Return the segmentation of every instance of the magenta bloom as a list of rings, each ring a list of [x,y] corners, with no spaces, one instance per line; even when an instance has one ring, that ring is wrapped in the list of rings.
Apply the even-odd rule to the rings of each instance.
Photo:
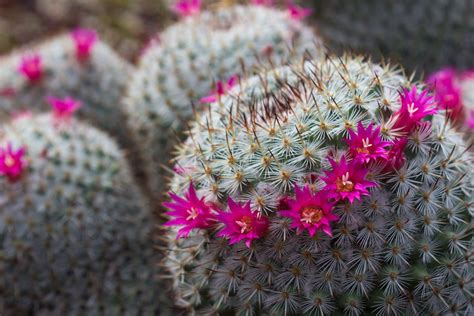
[[[387,150],[384,148],[390,145],[390,142],[382,141],[380,133],[380,127],[373,129],[373,122],[365,129],[360,121],[357,128],[357,134],[353,130],[349,130],[349,134],[350,138],[346,139],[346,143],[347,143],[349,147],[349,151],[354,158],[359,161],[366,163],[379,159],[386,160],[387,158]]]
[[[312,235],[313,237],[317,230],[323,230],[327,235],[332,236],[331,227],[331,222],[338,220],[338,216],[332,213],[334,203],[328,202],[328,191],[321,191],[315,194],[311,192],[309,185],[305,185],[302,191],[298,186],[295,185],[295,199],[287,201],[289,209],[278,212],[282,215],[293,219],[291,226],[292,228],[296,228],[298,234],[307,229],[311,237]]]
[[[0,96],[2,97],[11,98],[15,96],[16,94],[16,90],[12,87],[5,87],[7,88],[0,89]]]
[[[385,172],[391,169],[400,169],[404,164],[406,160],[406,157],[404,152],[407,144],[408,142],[407,138],[403,137],[397,139],[393,141],[392,146],[389,151],[388,154],[389,159],[388,162],[390,163],[386,166],[389,168],[385,168]]]
[[[299,21],[311,15],[313,11],[311,8],[306,8],[295,5],[291,0],[288,4],[287,9],[289,15],[291,19]]]
[[[18,66],[18,71],[27,79],[31,82],[35,82],[40,80],[43,75],[43,65],[41,56],[38,54],[34,54],[32,55],[26,55],[22,57],[21,63],[19,67]]]
[[[328,159],[332,166],[332,171],[326,171],[326,177],[321,179],[326,183],[325,191],[326,189],[328,192],[328,196],[335,199],[338,201],[346,199],[353,203],[354,199],[360,200],[361,196],[365,195],[369,195],[368,188],[373,187],[377,184],[374,183],[365,179],[368,170],[364,168],[361,162],[354,160],[347,162],[343,155],[341,159],[338,163],[331,158]]]
[[[468,117],[466,123],[466,124],[470,129],[474,129],[474,110],[470,110],[472,111],[469,111]]]
[[[434,93],[438,108],[442,110],[446,110],[452,120],[459,120],[463,112],[463,108],[461,88],[458,80],[456,71],[450,67],[439,71],[430,76],[427,81],[428,84]]]
[[[0,147],[0,175],[7,177],[10,182],[14,182],[20,179],[26,164],[23,158],[25,153],[25,149],[26,148],[22,147],[15,151],[9,142],[5,148]]]
[[[261,6],[265,6],[270,7],[274,5],[273,0],[253,0],[250,2],[254,5]]]
[[[175,13],[183,17],[192,16],[200,13],[201,9],[201,0],[180,0],[175,3],[171,8]]]
[[[216,90],[212,91],[212,94],[209,95],[200,99],[201,104],[202,103],[212,103],[217,101],[220,100],[221,96],[225,95],[229,90],[237,84],[238,80],[238,76],[234,75],[226,82],[218,81],[216,84]]]
[[[424,91],[419,95],[415,86],[411,90],[405,89],[400,93],[401,103],[401,109],[395,113],[396,121],[394,127],[404,133],[409,133],[416,124],[423,120],[426,116],[434,114],[438,111],[437,110],[433,101],[433,97],[428,95],[428,90]]]
[[[243,240],[245,240],[247,247],[250,247],[252,240],[261,238],[266,232],[268,228],[269,222],[267,218],[256,211],[252,212],[249,202],[244,205],[236,204],[230,197],[227,201],[231,212],[220,212],[217,217],[225,226],[218,234],[218,236],[222,236],[230,238],[230,244],[234,244]]]
[[[81,102],[74,99],[70,97],[66,97],[62,99],[50,96],[46,98],[48,102],[52,106],[54,118],[62,120],[67,120],[71,118],[75,111],[76,111],[82,106]]]
[[[94,45],[97,42],[98,36],[96,31],[92,29],[83,28],[79,28],[71,32],[71,36],[75,44],[76,48],[76,56],[79,61],[82,61],[89,58]]]
[[[165,214],[172,218],[163,225],[166,226],[182,226],[182,228],[178,231],[177,238],[183,237],[187,237],[190,232],[194,229],[206,229],[214,223],[215,219],[215,213],[211,205],[207,203],[203,198],[198,198],[194,188],[191,183],[184,199],[171,192],[168,193],[172,200],[173,201],[163,203],[163,205],[170,210]]]

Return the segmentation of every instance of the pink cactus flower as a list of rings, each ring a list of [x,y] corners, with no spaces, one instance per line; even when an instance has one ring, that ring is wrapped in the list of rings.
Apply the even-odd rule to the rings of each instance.
[[[404,152],[407,144],[408,143],[408,139],[404,137],[396,139],[392,142],[392,146],[389,151],[388,154],[389,159],[388,161],[387,168],[385,168],[385,171],[388,171],[392,169],[396,169],[397,170],[401,168],[404,164],[406,160],[406,157]]]
[[[60,120],[69,120],[72,116],[82,105],[82,103],[68,96],[62,99],[50,96],[46,98],[48,102],[51,106],[53,111],[53,115],[55,119]]]
[[[12,121],[18,121],[24,119],[31,118],[32,116],[32,112],[27,110],[26,110],[24,111],[23,111],[12,113],[11,117]]]
[[[171,8],[171,10],[182,17],[187,17],[199,14],[201,10],[201,6],[202,2],[201,0],[178,0]]]
[[[351,203],[356,199],[360,200],[361,196],[365,195],[369,195],[368,188],[373,187],[377,184],[374,183],[365,179],[368,172],[359,161],[353,160],[348,163],[343,155],[339,162],[337,162],[331,158],[327,158],[332,166],[332,171],[326,171],[326,177],[321,179],[326,183],[325,191],[326,189],[328,192],[328,196],[335,199],[338,201],[346,199]]]
[[[454,121],[460,120],[463,113],[463,108],[461,88],[457,76],[457,72],[452,68],[445,68],[433,74],[428,78],[427,83],[434,92],[438,109],[447,111],[450,118]]]
[[[360,121],[357,128],[357,133],[352,130],[349,130],[349,136],[351,137],[345,140],[349,147],[349,151],[354,158],[364,163],[367,163],[375,161],[379,159],[386,160],[388,159],[386,147],[392,143],[386,141],[382,141],[380,131],[380,126],[374,129],[373,122],[365,129]]]
[[[332,237],[331,222],[336,221],[340,218],[332,212],[334,203],[329,202],[328,193],[327,191],[321,191],[315,194],[312,193],[308,184],[302,189],[295,185],[295,199],[287,201],[289,209],[278,212],[283,216],[288,217],[293,219],[291,226],[292,228],[296,228],[298,234],[307,229],[310,235],[313,236],[319,230],[321,230]]]
[[[234,75],[227,82],[219,81],[216,84],[216,90],[212,91],[213,92],[209,95],[200,99],[201,104],[202,103],[212,103],[218,101],[224,95],[233,87],[238,83],[238,76]]]
[[[184,199],[171,192],[168,193],[172,200],[173,201],[163,203],[163,206],[170,210],[165,214],[171,218],[171,219],[163,225],[168,226],[181,226],[182,228],[178,231],[177,238],[185,237],[186,238],[193,229],[208,229],[215,221],[215,216],[216,212],[214,211],[213,206],[206,202],[204,198],[198,198],[192,183],[191,183]]]
[[[428,95],[428,90],[424,90],[419,95],[415,86],[411,90],[405,89],[400,93],[401,103],[401,109],[394,114],[395,120],[394,129],[398,130],[402,133],[407,134],[420,122],[427,116],[437,113],[437,111],[433,97]]]
[[[474,130],[474,110],[470,110],[472,111],[469,111],[468,117],[466,121],[466,126],[469,127],[469,128]]]
[[[274,1],[272,0],[251,0],[251,4],[258,6],[263,6],[270,7],[274,5]]]
[[[26,148],[22,147],[15,151],[13,148],[11,143],[7,143],[6,147],[0,147],[0,175],[5,176],[10,182],[14,182],[20,179],[23,172],[25,168],[26,164],[24,160],[25,149]]]
[[[2,89],[0,89],[0,97],[11,98],[15,96],[16,94],[16,90],[12,87],[6,87]]]
[[[27,79],[31,82],[36,82],[40,80],[43,76],[44,71],[43,70],[43,64],[41,56],[38,54],[34,54],[30,55],[24,55],[21,60],[20,66],[18,67],[18,71]]]
[[[313,10],[310,8],[306,8],[295,5],[292,1],[289,1],[287,5],[287,11],[290,18],[294,20],[299,21],[304,19],[312,14]]]
[[[76,56],[79,61],[83,61],[89,58],[92,50],[94,46],[98,39],[98,36],[96,31],[92,29],[83,28],[79,28],[71,32],[71,36],[75,44],[76,48]]]
[[[257,211],[253,212],[250,207],[250,201],[244,205],[237,204],[229,197],[228,202],[230,210],[229,212],[220,212],[217,217],[218,220],[222,222],[225,226],[217,235],[227,237],[230,239],[230,244],[234,244],[244,240],[247,247],[250,247],[252,240],[262,238],[267,231],[269,223],[268,219]]]

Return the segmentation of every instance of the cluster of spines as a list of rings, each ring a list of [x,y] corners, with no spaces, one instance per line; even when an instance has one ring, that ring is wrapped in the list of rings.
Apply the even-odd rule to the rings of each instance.
[[[268,230],[258,241],[247,244],[231,245],[222,238],[222,226],[211,227],[176,242],[170,240],[167,264],[176,278],[175,286],[184,304],[192,308],[212,305],[215,310],[246,306],[243,315],[269,311],[276,314],[325,314],[338,310],[350,315],[360,315],[370,310],[380,315],[414,314],[439,311],[469,311],[472,293],[471,266],[472,254],[471,201],[472,185],[465,164],[468,160],[462,141],[442,115],[435,115],[431,121],[414,124],[406,137],[405,158],[395,170],[383,173],[384,165],[373,165],[367,177],[379,185],[369,189],[370,195],[361,197],[361,201],[339,203],[334,210],[339,219],[334,225],[332,238],[323,233],[294,235],[289,218],[270,216]],[[213,205],[225,205],[230,197],[244,202],[250,200],[256,213],[271,213],[291,190],[294,183],[309,182],[309,186],[319,191],[322,187],[317,178],[318,169],[330,169],[322,158],[344,139],[358,123],[375,120],[381,122],[381,132],[386,140],[398,138],[404,127],[386,116],[387,112],[394,114],[400,106],[399,86],[407,85],[403,78],[389,68],[364,65],[362,60],[343,59],[344,63],[333,59],[308,68],[305,72],[295,71],[302,80],[297,84],[284,85],[256,104],[241,102],[246,98],[236,92],[222,102],[220,113],[204,114],[183,146],[177,160],[177,167],[184,176],[176,175],[174,185],[175,192],[182,192],[191,180],[205,199],[213,201]],[[331,135],[316,127],[323,117],[332,117],[337,113],[350,124],[323,124],[339,130]],[[315,160],[307,146],[301,146],[302,151],[287,145],[313,137],[319,140],[312,152],[319,152]],[[264,147],[268,149],[267,159],[261,154],[252,165],[248,160]],[[229,177],[227,173],[238,172],[250,165],[253,173],[242,172],[239,177]],[[248,174],[254,174],[254,179],[245,182],[231,183]],[[409,90],[404,96],[414,92],[412,101],[424,103],[415,90]],[[254,130],[249,129],[249,117],[253,117]],[[315,118],[304,115],[319,112]],[[408,112],[416,109],[408,103]],[[299,170],[298,174],[292,178],[291,173]],[[241,91],[247,91],[244,82]],[[346,119],[352,115],[354,122]]]
[[[169,28],[160,35],[161,39],[157,44],[149,47],[142,57],[139,67],[133,78],[128,90],[127,102],[130,129],[142,145],[141,151],[146,169],[146,174],[150,180],[149,189],[160,197],[163,185],[163,167],[171,157],[169,153],[186,128],[189,119],[193,116],[194,110],[204,108],[208,102],[215,100],[232,87],[245,72],[253,73],[259,64],[267,64],[269,60],[273,62],[282,62],[297,56],[302,56],[307,49],[314,52],[316,56],[322,56],[322,46],[311,30],[299,22],[291,19],[283,12],[269,8],[236,6],[219,10],[215,12],[201,12],[193,6],[200,1],[182,1],[176,9],[186,15],[188,11],[194,15]],[[246,30],[249,23],[253,25],[252,29]],[[213,87],[212,95],[205,97]],[[165,131],[157,134],[156,130]]]

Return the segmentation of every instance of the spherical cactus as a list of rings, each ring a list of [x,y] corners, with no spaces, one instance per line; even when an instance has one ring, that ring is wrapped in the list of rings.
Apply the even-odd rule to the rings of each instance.
[[[157,256],[154,252],[152,237],[152,216],[131,175],[122,153],[109,137],[91,127],[72,120],[59,120],[48,113],[38,116],[24,115],[1,129],[0,136],[0,314],[6,315],[154,315],[159,310],[165,310],[165,289],[155,280]]]
[[[205,103],[218,99],[225,91],[238,82],[238,77],[245,72],[252,73],[258,65],[267,64],[271,61],[280,63],[309,51],[317,58],[324,53],[319,39],[315,37],[312,31],[297,19],[292,19],[286,12],[261,6],[236,6],[212,12],[204,12],[189,16],[161,33],[156,43],[151,45],[142,57],[137,70],[128,89],[126,104],[129,121],[129,129],[139,145],[149,182],[148,189],[156,196],[162,195],[164,168],[168,161],[176,140],[187,127],[187,122],[195,110],[199,110]],[[186,6],[186,11],[196,12],[194,6],[190,9]],[[214,86],[215,90],[210,96],[205,97]]]
[[[132,67],[118,56],[104,43],[98,40],[97,35],[93,30],[83,29],[77,29],[70,34],[62,35],[38,45],[26,48],[0,59],[0,120],[8,120],[11,115],[26,110],[39,112],[49,108],[47,97],[71,97],[81,101],[83,105],[78,114],[82,118],[105,130],[122,141],[127,137],[122,125],[125,120],[120,101]]]
[[[211,104],[212,111],[201,113],[191,126],[188,138],[179,148],[169,201],[163,204],[168,209],[169,245],[165,262],[170,271],[178,301],[193,313],[235,312],[239,315],[385,315],[472,314],[472,254],[472,161],[461,136],[454,131],[429,94],[419,85],[406,78],[398,68],[371,63],[358,57],[344,56],[318,61],[311,61],[261,74],[232,89],[221,101]]]
[[[471,53],[474,49],[474,18],[474,3],[469,0],[449,0],[417,1],[403,0],[393,1],[363,0],[313,0],[316,6],[316,22],[324,39],[331,48],[338,50],[345,50],[350,48],[363,53],[369,53],[378,58],[385,58],[390,57],[419,72],[435,70],[447,65],[465,68],[474,66],[474,60]]]

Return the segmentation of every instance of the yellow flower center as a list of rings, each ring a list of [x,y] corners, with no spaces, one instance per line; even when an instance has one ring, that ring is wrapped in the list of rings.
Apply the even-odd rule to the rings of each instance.
[[[241,227],[241,232],[242,234],[250,232],[252,229],[252,218],[249,216],[244,216],[239,220],[235,223]]]
[[[323,212],[322,209],[315,207],[305,207],[302,212],[300,221],[308,224],[312,224],[317,223],[321,220],[323,216]]]
[[[354,187],[354,183],[353,182],[349,180],[349,172],[346,172],[341,178],[337,178],[336,183],[336,187],[339,192],[349,192],[353,191]]]
[[[199,214],[199,211],[195,208],[194,207],[188,210],[187,211],[187,212],[189,216],[185,219],[187,220],[191,220],[191,219],[193,220],[197,218]]]
[[[5,166],[9,168],[14,166],[15,162],[15,161],[11,155],[6,155],[5,159],[4,157],[4,162]]]

